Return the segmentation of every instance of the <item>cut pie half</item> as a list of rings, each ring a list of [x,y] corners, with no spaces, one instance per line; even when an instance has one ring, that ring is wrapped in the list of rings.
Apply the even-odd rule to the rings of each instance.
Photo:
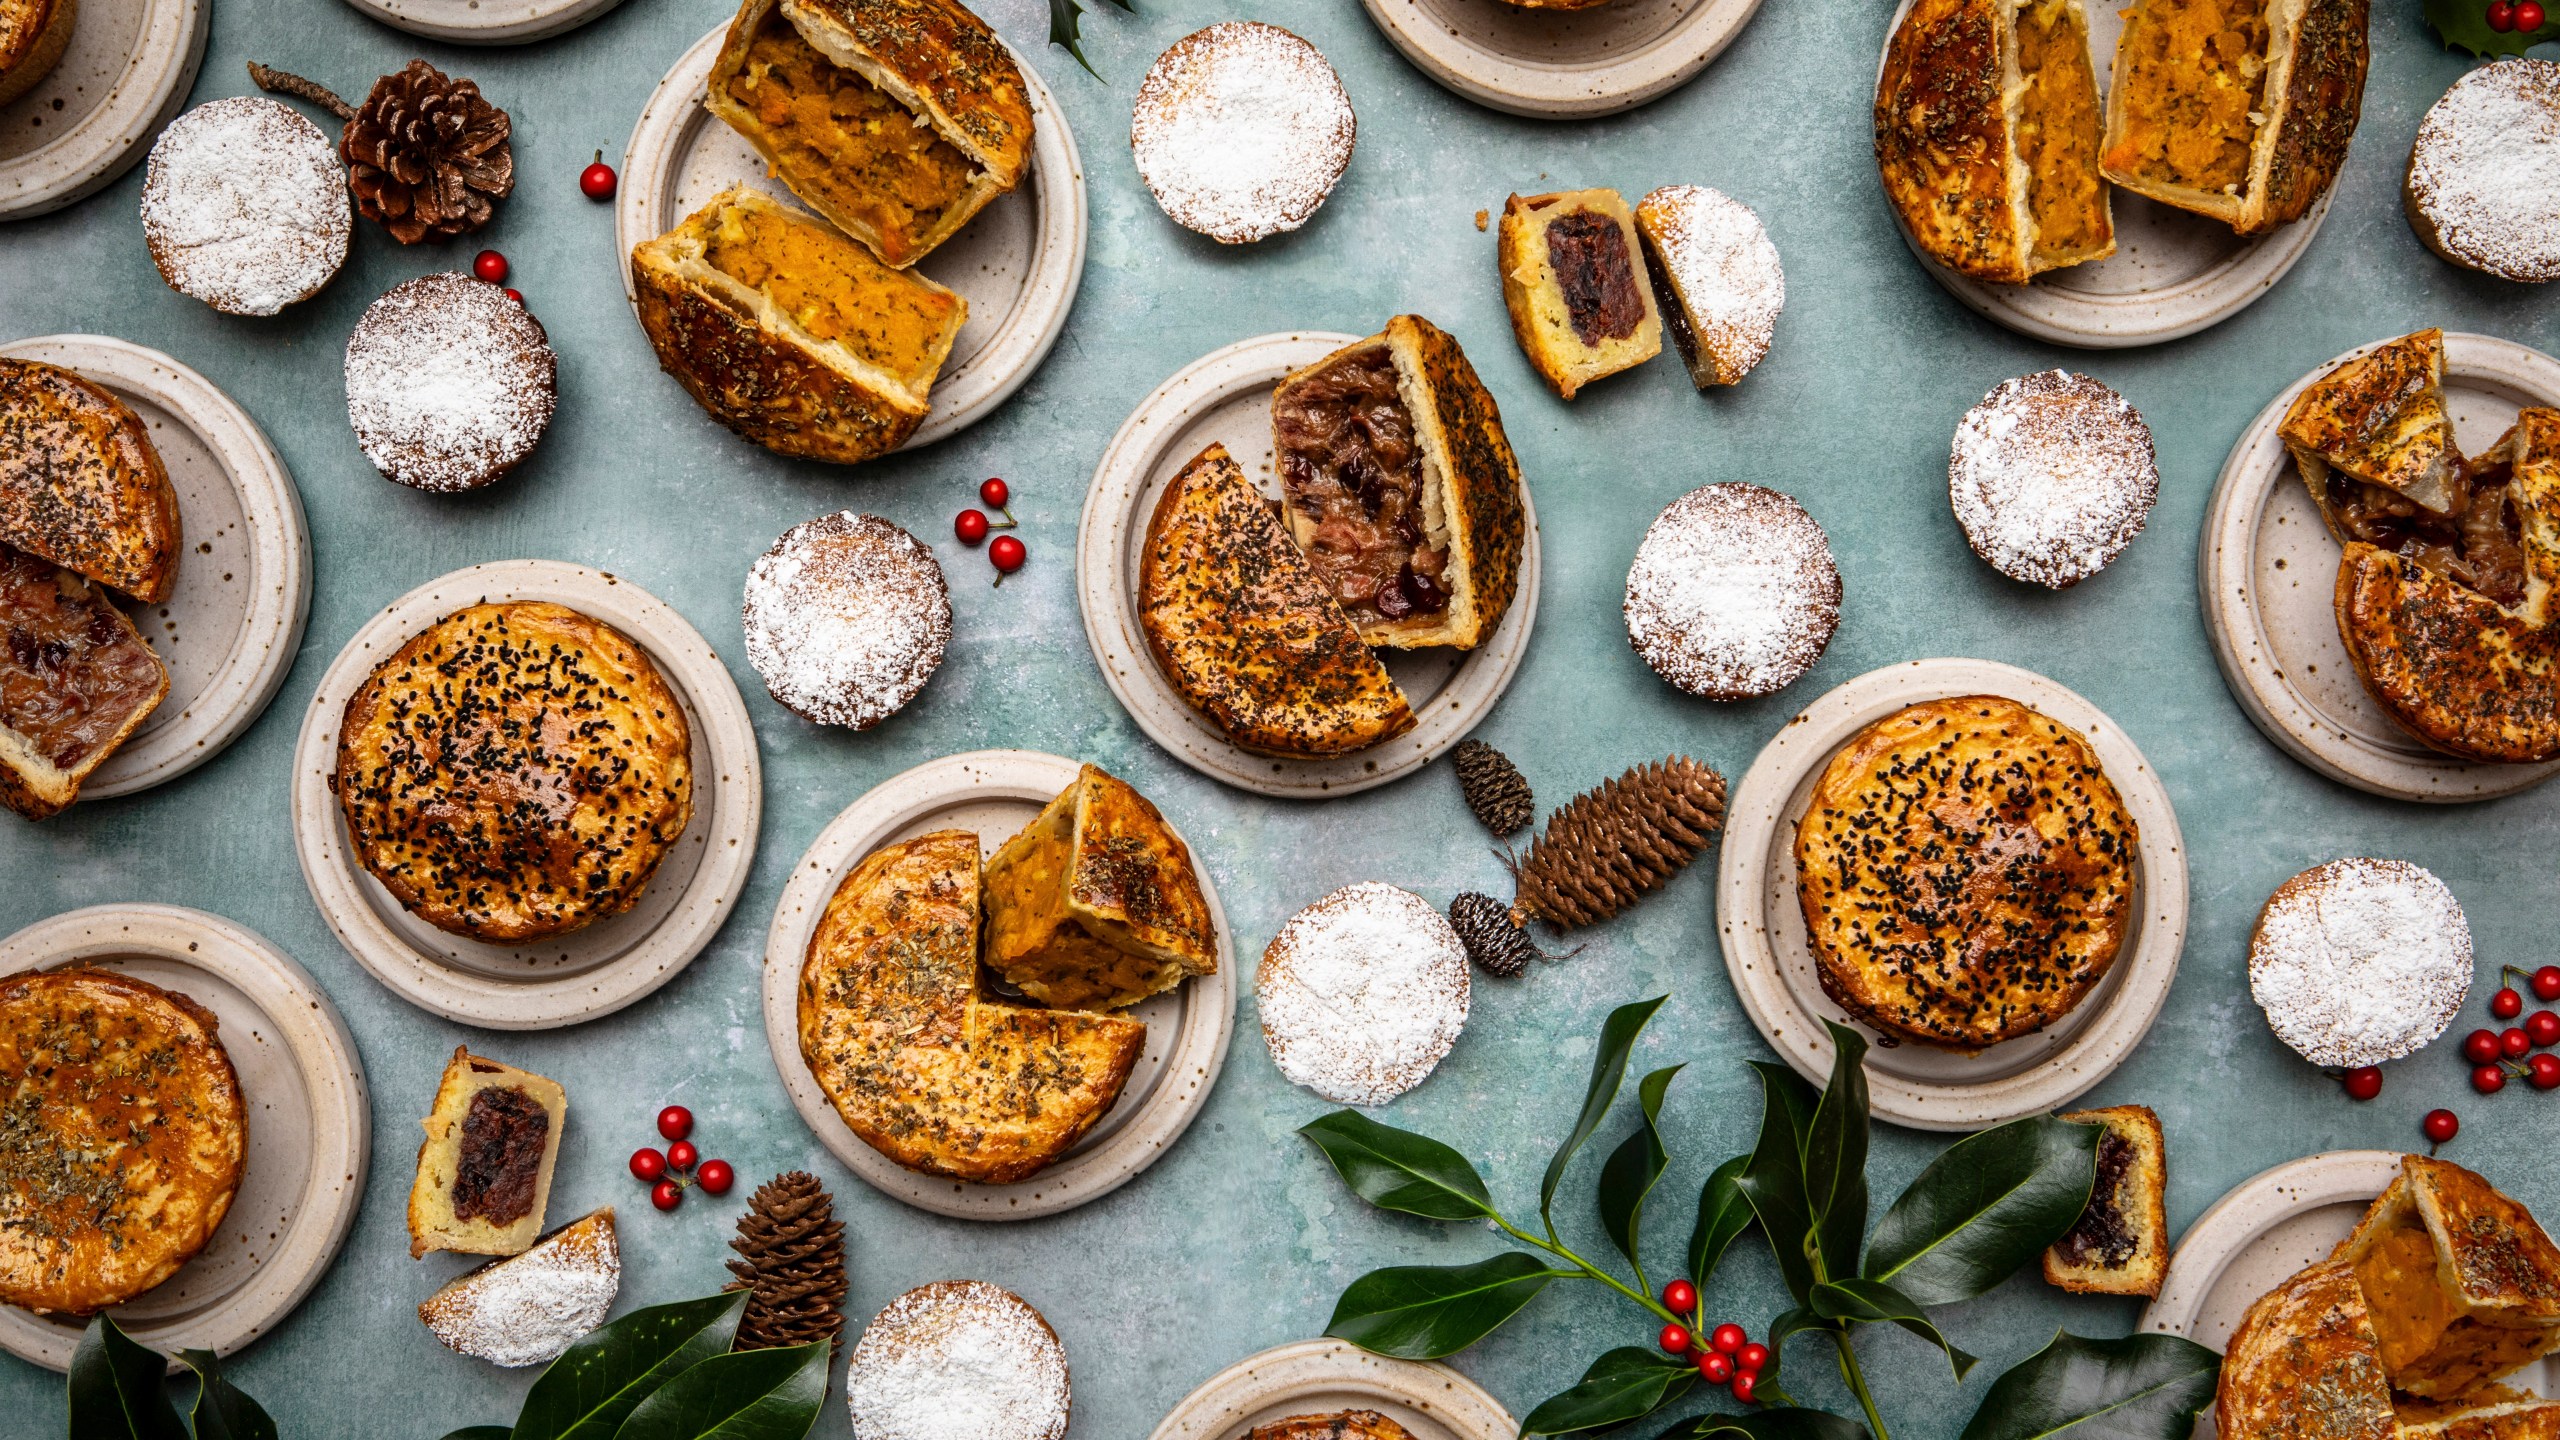
[[[2325,1440],[2399,1440],[2390,1387],[2382,1364],[2372,1316],[2351,1266],[2334,1258],[2299,1271],[2251,1304],[2227,1344],[2219,1377],[2215,1417],[2217,1432],[2228,1440],[2275,1440],[2279,1437]]]
[[[2289,407],[2278,431],[2321,512],[2341,539],[2360,538],[2341,523],[2341,514],[2358,509],[2357,484],[2380,486],[2418,508],[2438,515],[2454,512],[2462,462],[2442,388],[2444,353],[2442,330],[2432,328],[2390,340],[2342,363],[2307,386]]]

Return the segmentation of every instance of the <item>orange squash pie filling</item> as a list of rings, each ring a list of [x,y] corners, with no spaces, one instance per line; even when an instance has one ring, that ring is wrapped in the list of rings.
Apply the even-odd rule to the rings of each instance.
[[[813,221],[770,209],[729,206],[705,239],[704,260],[725,275],[766,295],[812,338],[841,344],[899,377],[933,373],[947,350],[957,296],[917,284],[907,274],[884,265],[866,249]]]
[[[2030,0],[2017,11],[2015,22],[2019,65],[2025,86],[2017,105],[2013,146],[2030,175],[2028,203],[2037,227],[2037,258],[2066,264],[2111,245],[2112,228],[2098,167],[2098,140],[2102,126],[2096,102],[2097,89],[2085,31],[2066,0]]]
[[[2105,158],[2106,167],[2129,178],[2210,193],[2238,195],[2247,187],[2257,129],[2265,120],[2263,94],[2270,37],[2265,0],[2142,0],[2127,11],[2113,74],[2122,121]]]

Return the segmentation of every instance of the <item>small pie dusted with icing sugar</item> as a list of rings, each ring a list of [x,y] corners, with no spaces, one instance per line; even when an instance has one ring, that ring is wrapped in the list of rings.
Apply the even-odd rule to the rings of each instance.
[[[1152,803],[1125,782],[1087,763],[1076,780],[985,863],[985,964],[1026,995],[1052,1007],[1106,1010],[1124,1008],[1217,968],[1217,940],[1192,855]]]
[[[557,358],[541,324],[499,287],[458,272],[423,275],[393,288],[368,307],[346,344],[344,371],[349,420],[364,454],[386,478],[421,490],[446,494],[493,484],[525,460],[542,438],[557,407]]]
[[[1254,986],[1266,1045],[1283,1077],[1336,1104],[1381,1105],[1422,1083],[1455,1046],[1471,1009],[1471,984],[1467,952],[1451,922],[1421,896],[1381,882],[1359,882],[1335,891],[1290,917],[1265,950]]]
[[[2413,144],[2403,190],[2405,212],[2420,241],[2449,262],[2514,282],[2546,282],[2560,277],[2560,62],[2510,57],[2463,74],[2425,114]]]
[[[747,439],[782,454],[850,465],[887,453],[905,443],[929,413],[929,392],[968,314],[964,298],[926,277],[887,265],[815,218],[741,186],[724,192],[674,230],[634,248],[632,264],[641,320],[661,363],[713,417]]]
[[[1071,1388],[1065,1349],[1040,1312],[1018,1296],[986,1281],[945,1280],[922,1286],[897,1298],[868,1322],[847,1366],[845,1382],[854,1440],[1065,1440],[1070,1420]]]
[[[2228,1340],[2217,1386],[2215,1421],[2218,1434],[2231,1440],[2399,1440],[2389,1381],[2383,1367],[2372,1314],[2351,1265],[2334,1259],[2309,1266],[2253,1302]]]
[[[748,657],[776,701],[812,722],[869,730],[912,701],[943,661],[951,636],[952,614],[944,575],[930,548],[890,521],[848,510],[804,522],[788,531],[751,568],[745,589],[742,618]]]
[[[2279,886],[2263,908],[2251,939],[2249,962],[2251,992],[2278,1038],[2316,1065],[2343,1069],[2372,1065],[2411,1054],[2442,1033],[2464,1002],[2472,979],[2475,956],[2466,917],[2449,888],[2434,874],[2405,861],[2352,858],[2325,863],[2296,875]]]
[[[1712,700],[1740,700],[1774,694],[1799,678],[1818,661],[1839,624],[1843,587],[1826,535],[1797,501],[1778,492],[1742,482],[1704,486],[1670,503],[1648,527],[1628,572],[1623,610],[1629,643],[1663,679],[1685,692]]]
[[[1592,189],[1508,198],[1499,223],[1498,254],[1506,305],[1520,349],[1560,398],[1572,400],[1582,385],[1640,364],[1660,352],[1662,327],[1633,216],[1616,190]]]
[[[77,0],[0,0],[0,106],[5,106],[29,92],[55,69],[66,49],[77,21]]]
[[[324,289],[346,260],[353,221],[347,181],[336,145],[302,114],[280,101],[251,96],[214,100],[185,112],[161,131],[149,154],[141,204],[145,239],[152,257],[169,286],[226,314],[269,316]]]
[[[566,1095],[557,1081],[457,1048],[443,1073],[424,1129],[406,1215],[413,1259],[438,1250],[473,1254],[514,1255],[533,1247],[540,1233],[565,1126]]]
[[[2483,1177],[2448,1161],[2404,1154],[2400,1174],[2371,1207],[2330,1263],[2350,1267],[2370,1309],[2381,1365],[2395,1388],[2426,1400],[2453,1401],[2560,1348],[2560,1251],[2524,1206],[2496,1189]]]
[[[1873,107],[1875,153],[1888,200],[1918,249],[1952,271],[1979,281],[2019,285],[2046,271],[2107,257],[2115,248],[2109,192],[2097,169],[2102,116],[2081,0],[1916,0],[1890,40]]]
[[[1018,187],[1029,169],[1034,123],[1025,83],[1011,51],[981,19],[955,0],[745,0],[709,76],[705,106],[754,145],[794,194],[894,267],[908,267],[945,241],[995,198]]]
[[[1658,188],[1640,200],[1634,213],[1659,311],[1698,390],[1738,383],[1767,353],[1785,297],[1784,278],[1777,251],[1757,215],[1742,203],[1706,186],[1677,185]]]
[[[422,1323],[448,1348],[508,1368],[548,1363],[604,1321],[617,1294],[622,1268],[613,1207],[605,1206],[550,1233],[519,1254],[493,1261],[444,1285],[417,1308]]]
[[[2104,570],[2143,531],[2161,484],[2151,431],[2137,411],[2115,391],[2090,377],[2057,369],[2005,381],[1962,417],[1953,439],[1949,469],[1951,508],[1973,551],[1989,565],[2015,580],[2063,590]]]
[[[150,605],[170,598],[180,560],[182,527],[176,494],[143,420],[109,391],[66,369],[34,361],[0,358],[0,542],[76,572]]]
[[[1358,129],[1351,102],[1332,66],[1314,46],[1279,26],[1250,20],[1219,22],[1185,37],[1159,56],[1140,85],[1133,110],[1131,138],[1137,170],[1166,215],[1182,226],[1226,244],[1249,243],[1301,227],[1325,201],[1349,165]]]

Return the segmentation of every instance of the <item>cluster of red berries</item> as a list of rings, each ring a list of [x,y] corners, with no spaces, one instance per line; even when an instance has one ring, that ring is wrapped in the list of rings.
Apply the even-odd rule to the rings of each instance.
[[[1752,1404],[1760,1375],[1772,1357],[1767,1345],[1751,1341],[1741,1326],[1727,1321],[1701,1336],[1693,1335],[1689,1327],[1676,1322],[1664,1324],[1657,1341],[1667,1354],[1690,1357],[1704,1380],[1714,1385],[1729,1385],[1735,1401]],[[1661,1293],[1665,1307],[1702,1324],[1697,1291],[1690,1281],[1684,1279],[1671,1281]]]
[[[684,1188],[697,1184],[711,1195],[727,1194],[735,1180],[734,1169],[726,1160],[698,1161],[698,1150],[689,1140],[694,1119],[684,1106],[668,1106],[656,1117],[659,1133],[671,1142],[664,1151],[648,1146],[634,1152],[628,1164],[633,1176],[651,1184],[650,1201],[661,1212],[678,1208]]]
[[[981,503],[1005,517],[999,524],[978,508],[963,509],[954,519],[954,534],[961,543],[973,547],[986,540],[991,531],[1014,529],[1019,524],[1009,511],[1010,491],[1007,482],[1000,478],[988,478],[978,489]],[[1019,570],[1027,560],[1027,549],[1021,540],[1011,535],[999,535],[988,547],[988,559],[999,573],[996,584],[1001,585],[1003,576]]]
[[[2486,8],[2485,19],[2491,29],[2499,33],[2520,32],[2529,34],[2541,30],[2546,20],[2545,6],[2537,0],[2516,0],[2515,4],[2506,0],[2494,0]]]
[[[474,275],[485,282],[501,286],[510,274],[510,265],[502,253],[492,249],[484,249],[475,256],[472,267]],[[503,290],[507,296],[521,306],[526,302],[519,290],[509,287]]]
[[[2560,1055],[2550,1052],[2560,1041],[2560,1014],[2543,1008],[2500,1031],[2480,1028],[2466,1036],[2461,1047],[2465,1060],[2472,1065],[2471,1082],[2476,1092],[2486,1095],[2502,1090],[2511,1076],[2523,1079],[2539,1090],[2560,1089]],[[2493,993],[2488,1007],[2493,1019],[2516,1020],[2523,1013],[2524,997],[2511,983]],[[2536,998],[2547,1002],[2560,1001],[2560,966],[2546,965],[2525,979]],[[2521,976],[2523,972],[2511,967],[2502,967],[2505,977]]]

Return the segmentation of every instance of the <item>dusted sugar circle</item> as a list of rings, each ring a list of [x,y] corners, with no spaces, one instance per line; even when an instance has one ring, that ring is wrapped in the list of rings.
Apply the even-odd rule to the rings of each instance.
[[[2461,1007],[2471,983],[2475,959],[2466,917],[2448,887],[2429,871],[2404,861],[2350,858],[2319,865],[2288,880],[2274,892],[2261,913],[2251,941],[2249,964],[2251,992],[2278,1038],[2317,1066],[2356,1068],[2409,1055],[2441,1034]]]
[[[1470,985],[1466,951],[1450,922],[1420,896],[1382,883],[1362,882],[1339,889],[1291,917],[1266,949],[1256,981],[1257,1003],[1266,1044],[1284,1077],[1337,1104],[1383,1104],[1422,1082],[1454,1046],[1469,1013]]]
[[[1843,585],[1825,534],[1799,503],[1784,494],[1753,484],[1727,483],[1702,487],[1670,503],[1648,528],[1627,576],[1624,613],[1630,644],[1660,676],[1684,691],[1710,699],[1731,700],[1770,695],[1799,678],[1819,659],[1839,622]]]
[[[519,464],[539,442],[556,408],[556,358],[541,324],[499,287],[456,272],[420,276],[387,292],[368,308],[346,345],[345,380],[350,423],[368,459],[389,479],[430,492],[457,492],[489,485]]]
[[[848,1365],[846,1387],[855,1440],[1061,1440],[1068,1428],[1071,1394],[1065,1352],[1055,1333],[1035,1308],[1003,1288],[981,1281],[941,1281],[910,1290],[869,1321]]]
[[[1660,313],[1699,389],[1736,383],[1766,356],[1786,297],[1783,273],[1777,250],[1751,208],[1710,187],[1674,184],[1649,192],[1635,209],[1636,224],[1645,248]]]
[[[931,550],[903,529],[882,518],[846,511],[805,522],[790,529],[752,567],[744,590],[743,623],[748,657],[776,701],[813,722],[868,730],[902,708],[921,690],[944,658],[951,637],[952,615],[944,574]]]
[[[1133,111],[1132,142],[1138,172],[1170,219],[1224,243],[1246,243],[1298,228],[1319,208],[1348,166],[1357,126],[1350,100],[1334,70],[1314,46],[1284,29],[1254,20],[1217,23],[1187,36],[1160,55],[1141,84]]]
[[[1964,416],[1955,433],[1949,466],[1952,509],[1972,548],[1987,564],[2014,579],[2063,590],[2102,571],[2141,533],[2158,493],[2159,479],[2151,432],[2135,409],[2112,389],[2092,378],[2056,369],[2005,381]]]
[[[351,219],[346,176],[334,145],[313,123],[287,104],[259,97],[235,97],[210,102],[185,112],[163,130],[149,153],[140,212],[150,254],[171,287],[228,314],[270,316],[320,290],[338,273],[348,253]]]
[[[2467,72],[2430,108],[2418,129],[2404,185],[2404,208],[2419,239],[2448,261],[2507,280],[2538,283],[2560,277],[2560,62],[2515,57]]]

